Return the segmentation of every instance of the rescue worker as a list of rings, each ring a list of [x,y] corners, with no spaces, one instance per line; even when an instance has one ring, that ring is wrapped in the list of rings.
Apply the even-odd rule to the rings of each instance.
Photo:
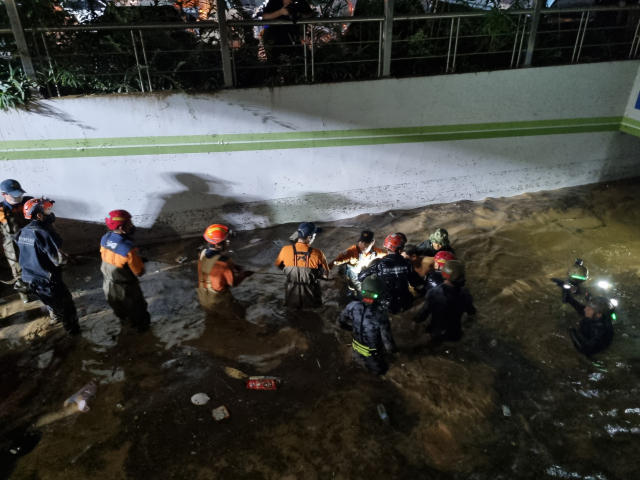
[[[276,267],[284,271],[286,277],[284,306],[299,308],[317,307],[322,305],[322,294],[319,279],[328,279],[329,268],[325,256],[321,250],[312,248],[311,245],[315,239],[317,233],[321,233],[322,229],[317,227],[311,222],[304,222],[299,225],[297,242],[291,245],[287,245],[282,248],[275,262]]]
[[[368,229],[361,232],[358,243],[349,247],[334,259],[329,265],[329,269],[333,269],[336,266],[346,264],[346,274],[349,283],[350,295],[358,299],[362,298],[360,293],[361,285],[357,278],[362,269],[367,267],[374,259],[379,258],[386,255],[386,251],[382,249],[374,247],[375,241],[374,233]]]
[[[450,246],[450,242],[447,230],[443,229],[438,229],[432,234],[431,234],[429,239],[421,243],[418,247],[423,255],[433,258],[438,251],[448,251],[455,254],[454,249]]]
[[[588,357],[592,356],[606,348],[611,344],[614,334],[612,322],[612,317],[614,311],[610,302],[607,298],[602,296],[590,298],[586,306],[577,301],[571,294],[563,296],[563,300],[574,308],[581,317],[581,321],[578,329],[571,328],[569,332],[574,345],[579,352]]]
[[[76,308],[70,292],[62,280],[62,265],[67,263],[69,257],[60,250],[62,239],[54,227],[55,216],[51,211],[54,201],[49,199],[42,198],[28,200],[24,205],[23,211],[25,219],[32,220],[14,236],[20,251],[19,260],[22,271],[22,280],[47,308],[50,314],[50,324],[54,325],[61,321],[68,336],[77,335],[80,331]]]
[[[382,305],[393,314],[409,309],[413,305],[414,297],[409,288],[409,284],[420,293],[423,287],[423,282],[412,266],[411,262],[401,255],[405,244],[405,236],[399,233],[387,235],[383,245],[387,251],[387,255],[372,262],[370,266],[361,272],[358,277],[359,282],[363,282],[365,278],[374,274],[378,275],[385,284],[385,290],[382,299]]]
[[[110,231],[102,237],[100,250],[102,261],[101,270],[103,274],[103,289],[110,307],[123,324],[131,325],[139,333],[143,333],[150,328],[150,315],[147,309],[147,303],[142,292],[138,278],[145,274],[145,268],[143,260],[133,242],[133,238],[136,228],[133,224],[131,214],[125,210],[113,210],[105,220],[106,224]]]
[[[231,313],[240,318],[244,317],[245,309],[233,296],[230,289],[237,286],[245,279],[253,275],[253,271],[243,271],[241,267],[236,265],[228,256],[224,255],[230,245],[229,236],[231,232],[229,228],[220,224],[213,224],[205,230],[204,237],[208,244],[208,248],[202,250],[198,264],[198,270],[199,282],[197,290],[199,299],[203,308],[210,312],[220,314]]]
[[[457,341],[462,337],[462,314],[472,315],[476,313],[471,294],[464,286],[465,282],[465,268],[461,261],[451,260],[446,263],[442,271],[444,283],[430,289],[426,295],[424,305],[412,321],[419,323],[424,322],[430,315],[432,319],[427,328],[428,333],[432,340]]]
[[[19,261],[19,250],[14,241],[14,236],[29,222],[25,219],[23,210],[25,202],[33,198],[31,197],[23,197],[25,192],[17,180],[7,179],[0,184],[0,190],[4,199],[0,205],[0,231],[3,237],[3,247],[6,259],[12,271],[16,289],[20,292],[20,297],[24,303],[28,303],[30,300],[27,292],[28,288],[22,281],[21,274],[22,273]]]
[[[428,273],[425,279],[425,288],[428,292],[432,288],[444,283],[443,268],[448,262],[452,260],[457,260],[454,254],[450,252],[446,251],[439,251],[434,257],[434,270]]]
[[[365,278],[362,284],[362,300],[352,302],[346,307],[335,323],[341,328],[353,331],[353,337],[352,346],[353,350],[352,357],[355,362],[370,372],[379,375],[384,375],[389,368],[382,354],[383,347],[388,353],[397,353],[397,348],[391,330],[389,318],[380,304],[380,298],[385,288],[385,282],[375,274]]]

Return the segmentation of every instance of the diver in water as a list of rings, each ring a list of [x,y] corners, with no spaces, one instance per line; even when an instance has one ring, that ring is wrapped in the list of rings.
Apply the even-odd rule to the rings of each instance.
[[[574,345],[579,352],[589,357],[605,349],[611,344],[614,334],[612,322],[612,317],[614,315],[614,310],[608,298],[602,296],[590,298],[586,306],[577,301],[572,295],[564,293],[571,291],[568,289],[563,289],[563,302],[567,303],[572,306],[581,317],[581,321],[578,329],[572,327],[569,332]]]

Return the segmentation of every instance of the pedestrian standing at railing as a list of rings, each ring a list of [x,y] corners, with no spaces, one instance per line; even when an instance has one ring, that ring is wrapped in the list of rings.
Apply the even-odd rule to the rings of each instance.
[[[280,64],[282,61],[281,56],[294,57],[302,53],[299,48],[295,48],[294,45],[300,45],[301,27],[296,24],[299,19],[306,19],[312,16],[313,10],[306,0],[269,0],[258,12],[256,16],[260,17],[264,20],[285,20],[292,23],[289,25],[274,25],[265,27],[263,34],[263,41],[268,60],[271,64]]]

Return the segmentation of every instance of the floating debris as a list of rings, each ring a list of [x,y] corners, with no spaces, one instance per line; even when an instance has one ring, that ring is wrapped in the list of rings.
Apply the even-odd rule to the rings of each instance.
[[[385,423],[390,424],[390,420],[388,416],[385,408],[383,404],[378,404],[377,406],[377,410],[380,417]]]
[[[191,398],[192,403],[196,405],[205,405],[210,399],[210,397],[204,393],[200,393],[193,395]]]
[[[502,408],[503,415],[506,417],[510,417],[511,416],[511,412],[509,407],[505,405],[503,405]]]
[[[229,412],[225,406],[220,406],[212,411],[212,415],[216,421],[220,421],[230,417],[230,416]]]
[[[231,367],[224,367],[224,371],[229,377],[241,380],[245,380],[245,379],[249,378],[249,376],[241,371]]]
[[[184,263],[187,259],[187,256],[179,256],[175,261],[180,264]]]
[[[88,399],[95,396],[97,389],[97,385],[93,382],[91,382],[78,391],[64,402],[63,407],[66,407],[71,404],[77,404],[80,412],[87,413],[90,409],[87,404]]]
[[[261,238],[254,238],[248,243],[253,244],[255,244],[261,242]]]
[[[249,378],[246,383],[246,387],[249,389],[258,390],[276,390],[280,387],[282,382],[279,378],[270,376],[254,376]]]

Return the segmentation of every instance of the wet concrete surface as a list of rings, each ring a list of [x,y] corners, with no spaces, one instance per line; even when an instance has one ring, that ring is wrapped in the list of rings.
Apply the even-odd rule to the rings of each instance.
[[[3,289],[0,310],[0,479],[155,479],[180,478],[205,479],[337,479],[398,478],[433,479],[636,479],[640,470],[640,359],[637,298],[640,291],[640,179],[473,202],[462,202],[360,217],[328,224],[315,243],[330,259],[355,242],[362,228],[375,229],[379,246],[386,234],[401,231],[415,244],[440,227],[448,229],[458,256],[467,264],[468,286],[476,301],[477,319],[466,323],[462,341],[432,345],[409,322],[417,309],[392,317],[392,328],[401,352],[388,358],[392,366],[385,377],[374,377],[351,364],[349,334],[332,326],[343,305],[344,280],[335,271],[324,285],[325,305],[316,311],[288,311],[281,306],[284,279],[272,265],[279,249],[274,240],[285,242],[296,227],[287,225],[237,234],[230,245],[237,262],[266,275],[254,275],[233,292],[248,307],[245,319],[205,315],[197,301],[196,248],[203,243],[199,238],[149,246],[144,254],[152,259],[142,283],[152,317],[152,330],[141,336],[119,323],[104,300],[97,252],[89,253],[64,273],[81,315],[82,337],[67,340],[60,326],[51,327],[39,301],[24,306],[10,290]],[[597,280],[608,279],[619,303],[615,339],[611,348],[589,360],[575,352],[566,329],[577,324],[577,313],[561,303],[559,290],[548,279],[563,276],[577,256],[590,268],[589,289],[598,294]],[[224,372],[229,366],[249,375],[278,375],[284,382],[275,392],[246,390],[243,381]],[[100,385],[87,413],[80,413],[74,405],[63,408],[63,401],[92,379]],[[225,404],[231,417],[216,423],[210,411]],[[191,396],[202,391],[212,398],[204,407],[191,404]],[[391,420],[388,425],[379,418],[376,405],[383,403]],[[186,254],[188,262],[179,266],[174,259]]]

